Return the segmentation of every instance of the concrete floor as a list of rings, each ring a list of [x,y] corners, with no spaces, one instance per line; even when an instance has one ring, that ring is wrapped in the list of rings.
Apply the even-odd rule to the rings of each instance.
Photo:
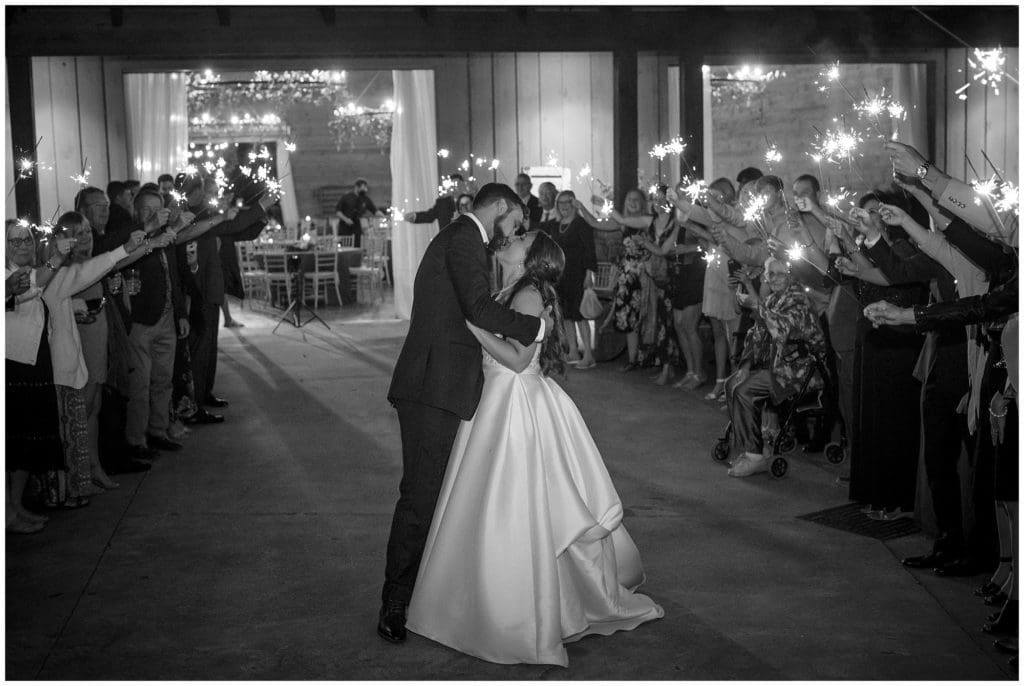
[[[980,628],[989,610],[970,594],[982,578],[949,580],[903,570],[898,558],[929,547],[919,535],[885,543],[798,520],[795,516],[846,503],[845,490],[834,483],[840,469],[819,457],[795,456],[786,479],[730,479],[708,450],[725,423],[723,412],[696,394],[652,386],[645,373],[620,374],[613,362],[590,372],[570,372],[564,384],[589,424],[627,509],[626,523],[642,554],[648,578],[644,591],[664,606],[666,617],[629,633],[587,638],[568,647],[570,667],[491,665],[414,635],[402,646],[387,645],[374,634],[387,533],[401,471],[397,418],[385,400],[391,369],[407,328],[384,307],[370,313],[350,307],[332,312],[330,331],[314,323],[299,331],[286,324],[271,334],[275,319],[232,308],[246,328],[221,331],[217,392],[231,400],[225,425],[196,428],[184,452],[164,455],[147,474],[120,475],[121,489],[95,498],[86,510],[55,513],[44,533],[6,538],[6,677],[10,679],[277,679],[870,680],[999,680],[1017,677]]]

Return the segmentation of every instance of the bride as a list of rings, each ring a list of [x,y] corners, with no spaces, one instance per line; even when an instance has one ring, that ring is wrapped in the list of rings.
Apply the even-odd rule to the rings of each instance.
[[[468,325],[483,347],[484,388],[475,417],[461,424],[453,447],[408,610],[407,629],[458,650],[495,663],[569,664],[564,644],[591,634],[607,635],[663,616],[663,609],[646,596],[631,592],[644,580],[638,550],[622,524],[622,506],[593,439],[572,400],[548,375],[565,370],[559,334],[562,330],[555,286],[565,263],[561,248],[544,232],[530,232],[497,253],[507,279],[497,298],[517,311],[537,316],[550,305],[556,323],[542,344],[523,346]]]

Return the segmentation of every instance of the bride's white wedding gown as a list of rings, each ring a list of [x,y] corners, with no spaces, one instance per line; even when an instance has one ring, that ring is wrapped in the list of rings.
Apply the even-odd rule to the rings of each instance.
[[[540,373],[537,353],[528,368],[518,375],[483,352],[484,387],[475,417],[461,424],[451,454],[408,611],[407,629],[466,653],[496,663],[569,664],[564,644],[590,634],[611,634],[663,616],[663,609],[648,597],[631,591],[644,580],[638,550],[622,524],[622,505],[592,437],[572,400],[555,382]]]

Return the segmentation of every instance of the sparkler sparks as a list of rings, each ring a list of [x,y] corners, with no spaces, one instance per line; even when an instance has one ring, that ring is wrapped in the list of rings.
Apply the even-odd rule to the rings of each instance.
[[[1001,48],[986,50],[975,48],[973,52],[973,58],[968,56],[968,63],[975,71],[971,79],[969,80],[955,92],[960,100],[967,100],[966,91],[974,82],[978,82],[985,86],[993,88],[995,95],[999,95],[999,86],[1005,74],[1005,55]]]
[[[292,153],[296,151],[297,147],[294,142],[285,142],[284,147],[287,152]]]
[[[496,159],[493,159],[490,164],[489,166],[489,170],[493,171],[497,170],[500,164],[500,160]]]
[[[744,213],[743,216],[745,222],[753,222],[759,220],[767,205],[768,199],[767,195],[755,194],[750,197],[748,205],[743,208]]]
[[[689,197],[692,203],[696,203],[707,198],[708,187],[706,183],[703,179],[696,179],[685,186],[683,190]]]
[[[686,146],[680,137],[675,137],[668,142],[656,144],[649,152],[650,156],[656,158],[660,161],[666,156],[670,154],[681,155]]]
[[[771,146],[766,150],[765,156],[765,160],[768,164],[781,162],[782,158],[782,154],[776,146]]]
[[[831,208],[838,209],[841,203],[850,197],[850,193],[841,187],[837,193],[827,193],[825,204]]]
[[[795,261],[802,260],[804,256],[804,245],[796,244],[792,247],[787,249],[786,253],[790,260]]]
[[[1012,213],[1017,215],[1019,207],[1019,193],[1020,189],[1011,182],[1006,182],[1000,186],[1000,193],[994,204],[996,210],[1000,212]]]
[[[460,166],[461,171],[469,171],[471,167],[471,162],[467,159],[465,160],[464,160]]]
[[[443,148],[437,151],[437,156],[443,159],[447,159],[449,157],[450,153],[451,152],[447,149]]]
[[[853,155],[858,154],[857,147],[863,140],[858,132],[839,129],[835,130],[831,129],[820,135],[818,146],[812,158],[817,160],[816,156],[830,163],[839,164],[845,160],[852,161]]]
[[[814,81],[819,91],[826,92],[830,90],[832,82],[838,82],[840,74],[839,61],[825,65],[824,70],[818,74],[818,78]]]
[[[591,168],[589,164],[585,164],[579,171],[578,176],[581,179],[585,179],[591,176]]]
[[[602,207],[600,211],[600,215],[604,218],[609,218],[614,208],[613,202],[609,199],[605,199]]]

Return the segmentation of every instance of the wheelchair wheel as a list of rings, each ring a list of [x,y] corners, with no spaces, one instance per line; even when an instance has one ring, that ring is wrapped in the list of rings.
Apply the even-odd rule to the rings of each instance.
[[[782,457],[777,457],[772,460],[770,467],[770,471],[773,477],[780,478],[786,474],[788,470],[788,463],[786,459]]]
[[[831,442],[825,446],[825,456],[829,463],[834,464],[840,464],[846,459],[845,451],[841,444],[835,442]]]
[[[725,461],[728,459],[730,450],[729,441],[726,439],[718,439],[716,442],[711,451],[711,456],[714,461],[720,463]]]
[[[778,437],[775,444],[775,450],[776,454],[785,454],[794,450],[796,446],[796,440],[792,433],[786,432]]]

